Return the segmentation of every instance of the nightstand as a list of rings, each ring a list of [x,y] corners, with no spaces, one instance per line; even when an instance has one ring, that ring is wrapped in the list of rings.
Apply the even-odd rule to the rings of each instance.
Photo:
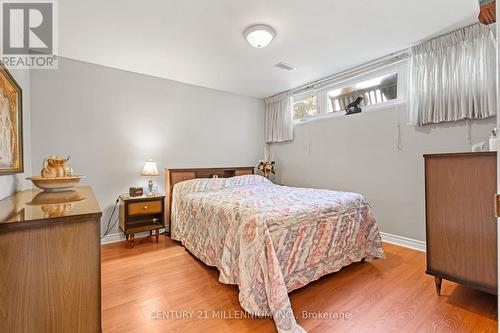
[[[165,227],[165,195],[148,195],[137,197],[131,197],[128,195],[120,195],[119,212],[120,229],[125,235],[131,248],[135,246],[135,233],[144,232],[149,232],[148,238],[153,235],[153,231],[155,232],[156,242],[158,242],[159,234],[159,230]]]

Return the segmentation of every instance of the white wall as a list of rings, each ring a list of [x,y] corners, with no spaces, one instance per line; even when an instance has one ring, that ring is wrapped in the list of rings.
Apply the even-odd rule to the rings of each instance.
[[[88,177],[84,183],[92,186],[105,213],[102,224],[104,228],[116,196],[127,191],[129,186],[145,184],[146,180],[138,175],[144,160],[151,157],[157,160],[162,175],[155,180],[163,192],[164,178],[163,167],[251,166],[263,155],[263,102],[260,100],[61,58],[59,71],[31,71],[32,160],[34,173],[38,173],[44,157],[53,154],[72,155],[71,166]],[[399,109],[390,107],[351,116],[329,117],[297,124],[294,142],[273,145],[272,153],[278,164],[277,181],[287,185],[326,188],[363,193],[373,207],[381,231],[388,233],[425,241],[423,153],[469,151],[466,122],[461,122],[415,128],[406,125],[406,108],[403,104]],[[487,140],[497,120],[472,121],[472,142]],[[397,123],[401,123],[402,151],[396,149]]]
[[[24,173],[18,174],[0,176],[0,200],[18,191],[31,186],[29,182],[25,178],[31,176],[31,141],[30,118],[30,74],[29,70],[8,70],[22,89],[23,95],[23,145],[24,167]]]
[[[295,138],[292,142],[272,145],[272,155],[277,162],[277,181],[287,185],[325,188],[363,193],[372,206],[381,231],[418,240],[425,241],[424,171],[422,155],[426,153],[470,151],[471,148],[467,141],[467,127],[465,121],[417,128],[407,126],[406,113],[406,105],[402,105],[398,113],[395,106],[348,116],[332,117],[308,121],[295,126]],[[496,118],[472,122],[472,142],[487,141],[491,131],[496,125]],[[396,147],[397,125],[401,119],[401,135],[403,147],[400,152]]]
[[[263,153],[263,118],[264,104],[261,100],[128,72],[68,59],[60,58],[58,70],[32,71],[31,75],[32,133],[33,169],[36,173],[41,168],[43,159],[51,154],[71,155],[70,165],[79,173],[88,176],[83,184],[92,186],[100,204],[105,213],[101,224],[104,231],[109,214],[117,196],[128,191],[129,186],[144,186],[147,180],[139,175],[145,160],[151,158],[156,159],[161,175],[154,180],[164,192],[164,168],[246,166],[255,165]]]

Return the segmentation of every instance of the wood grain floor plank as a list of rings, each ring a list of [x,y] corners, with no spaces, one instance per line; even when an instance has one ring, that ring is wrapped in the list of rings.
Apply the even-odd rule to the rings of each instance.
[[[425,274],[425,254],[420,252],[384,243],[387,259],[361,263],[355,263],[339,272],[323,277],[305,287],[290,293],[290,299],[298,322],[310,333],[345,332],[497,332],[496,296],[444,281],[441,297],[436,296],[432,277]],[[159,243],[151,242],[141,242],[130,250],[125,242],[102,246],[102,315],[104,332],[276,332],[271,318],[239,318],[245,314],[238,303],[238,286],[225,285],[218,282],[218,271],[200,262],[178,243],[162,237]],[[330,318],[318,318],[317,314],[327,314]]]

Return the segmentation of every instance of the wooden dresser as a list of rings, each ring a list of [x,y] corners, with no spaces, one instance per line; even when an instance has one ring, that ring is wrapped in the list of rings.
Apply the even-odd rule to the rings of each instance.
[[[426,230],[427,244],[427,273],[435,277],[436,291],[440,294],[442,278],[495,294],[497,293],[497,222],[495,216],[494,200],[497,183],[497,158],[495,152],[479,152],[477,153],[457,153],[424,155],[425,163]]]
[[[47,193],[36,190],[26,190],[0,201],[0,332],[101,332],[100,257],[100,220],[102,213],[90,187],[81,187],[70,191],[55,193]]]

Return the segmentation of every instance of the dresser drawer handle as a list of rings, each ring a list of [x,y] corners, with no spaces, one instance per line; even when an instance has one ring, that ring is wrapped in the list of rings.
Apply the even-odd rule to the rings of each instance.
[[[148,206],[146,205],[142,208],[145,210],[149,209],[148,208]]]

